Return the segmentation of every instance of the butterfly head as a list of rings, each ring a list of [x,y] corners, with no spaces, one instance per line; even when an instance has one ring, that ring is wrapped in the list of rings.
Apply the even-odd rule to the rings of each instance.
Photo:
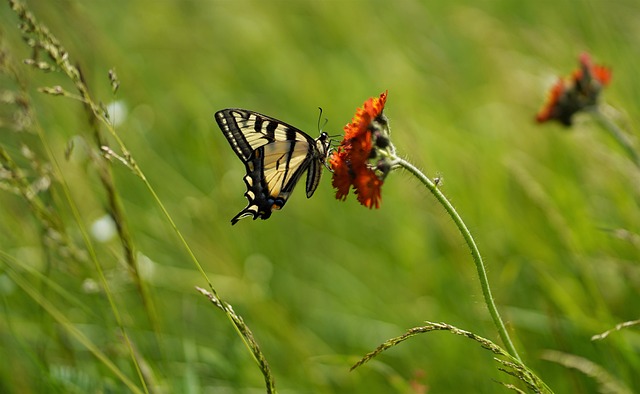
[[[328,156],[331,150],[331,140],[329,136],[326,132],[321,132],[320,136],[316,140],[316,145],[318,153],[318,158],[324,162]]]

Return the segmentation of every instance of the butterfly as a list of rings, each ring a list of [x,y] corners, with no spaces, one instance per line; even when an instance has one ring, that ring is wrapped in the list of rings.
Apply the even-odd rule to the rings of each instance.
[[[323,131],[316,140],[298,129],[286,123],[265,115],[245,109],[231,108],[221,110],[215,113],[216,121],[235,153],[245,165],[246,171],[244,179],[247,189],[245,196],[248,200],[248,205],[230,220],[233,225],[242,218],[252,216],[254,220],[258,218],[265,219],[269,218],[273,210],[279,210],[284,206],[297,183],[304,173],[308,171],[306,182],[306,194],[309,199],[318,187],[323,168],[330,151],[330,142],[328,134]]]

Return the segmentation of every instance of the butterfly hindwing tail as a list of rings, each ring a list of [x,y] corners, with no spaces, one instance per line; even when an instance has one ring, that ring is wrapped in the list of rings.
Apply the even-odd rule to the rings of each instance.
[[[244,181],[247,188],[245,195],[248,201],[248,205],[231,220],[232,224],[236,223],[242,218],[251,216],[254,220],[258,218],[265,219],[269,218],[273,209],[280,209],[286,201],[280,198],[271,198],[268,190],[268,186],[264,179],[264,157],[263,148],[259,148],[252,156],[252,157],[245,165],[247,173],[244,177]]]

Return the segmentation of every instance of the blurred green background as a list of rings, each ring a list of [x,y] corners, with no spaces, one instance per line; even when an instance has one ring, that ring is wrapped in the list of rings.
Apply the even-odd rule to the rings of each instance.
[[[389,90],[386,110],[397,151],[431,176],[443,178],[442,188],[469,226],[486,261],[493,294],[523,358],[555,392],[596,392],[599,385],[584,374],[540,357],[549,348],[594,361],[630,390],[640,391],[640,336],[634,327],[614,333],[602,341],[592,342],[589,337],[639,316],[639,243],[610,230],[639,231],[640,174],[620,148],[584,114],[570,130],[554,124],[536,125],[533,120],[554,80],[576,68],[578,55],[584,51],[614,70],[612,84],[604,91],[603,100],[619,110],[614,120],[633,133],[640,114],[640,5],[637,0],[475,1],[285,1],[139,0],[80,1],[28,1],[33,14],[52,31],[83,71],[93,96],[105,104],[118,103],[117,131],[157,192],[221,296],[244,318],[263,350],[281,393],[414,393],[509,392],[495,381],[515,381],[497,370],[491,354],[473,342],[442,332],[413,337],[351,373],[349,367],[380,343],[428,320],[447,322],[500,343],[484,304],[470,253],[456,227],[436,200],[409,174],[394,171],[384,183],[381,210],[366,210],[350,195],[345,203],[335,200],[328,172],[311,200],[298,189],[285,207],[266,221],[243,220],[231,228],[230,219],[246,205],[242,166],[213,120],[215,110],[236,106],[269,114],[317,136],[318,107],[323,107],[327,133],[338,134],[366,99]],[[77,328],[134,382],[137,378],[94,265],[79,263],[50,247],[25,198],[4,187],[0,191],[0,290],[3,306],[0,333],[0,392],[126,392],[119,378],[68,332]],[[117,237],[91,240],[137,355],[149,372],[154,392],[247,393],[265,392],[262,374],[224,314],[193,289],[206,284],[140,179],[115,160],[113,169],[144,279],[159,320],[154,327],[126,267]],[[0,8],[4,51],[15,61],[39,125],[45,136],[45,144],[32,132],[16,132],[12,126],[17,105],[1,104],[0,142],[34,183],[40,173],[23,151],[25,144],[46,162],[46,145],[52,150],[83,223],[75,223],[59,180],[42,194],[76,245],[84,250],[81,232],[105,221],[107,199],[89,155],[95,148],[82,106],[78,101],[37,93],[37,87],[60,85],[72,92],[74,87],[59,72],[46,73],[20,64],[32,52],[20,39],[18,19],[5,2]],[[61,324],[33,293],[63,313],[69,324]],[[0,91],[19,91],[19,83],[3,74]],[[122,85],[114,96],[106,73],[115,69]],[[68,161],[63,153],[71,140],[75,147]]]

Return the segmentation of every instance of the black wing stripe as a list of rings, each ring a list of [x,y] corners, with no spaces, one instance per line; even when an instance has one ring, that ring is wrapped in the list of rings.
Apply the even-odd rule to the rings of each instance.
[[[308,155],[310,155],[309,166],[306,182],[306,195],[308,199],[313,195],[319,184],[321,178],[322,172],[322,168],[321,164],[317,159],[312,156],[314,153],[310,146],[310,149]]]
[[[253,128],[256,133],[258,133],[262,134],[262,128],[263,120],[261,117],[255,116],[254,117],[254,126]]]
[[[235,111],[221,111],[217,112],[215,117],[218,124],[232,148],[239,158],[243,161],[247,161],[253,150],[242,132],[236,120],[236,116],[233,114],[238,114],[239,118],[244,118],[247,114],[243,114],[242,112],[233,110]]]
[[[264,131],[262,132],[266,137],[269,142],[275,141],[276,139],[276,131],[279,127],[278,123],[273,121],[269,121],[266,126]]]
[[[290,128],[286,128],[285,131],[287,141],[290,141],[290,146],[286,156],[285,165],[285,170],[283,176],[283,184],[289,177],[290,167],[297,143],[295,131]],[[289,181],[287,185],[282,184],[281,190],[287,190],[287,186],[290,185],[289,191],[292,191],[294,186],[297,181],[296,177],[294,172],[293,182]],[[298,169],[302,169],[302,166],[298,166]]]
[[[287,127],[286,129],[285,127],[285,132],[286,140],[291,141],[299,141],[297,137],[298,137],[299,134],[298,133],[296,130],[289,127]]]

